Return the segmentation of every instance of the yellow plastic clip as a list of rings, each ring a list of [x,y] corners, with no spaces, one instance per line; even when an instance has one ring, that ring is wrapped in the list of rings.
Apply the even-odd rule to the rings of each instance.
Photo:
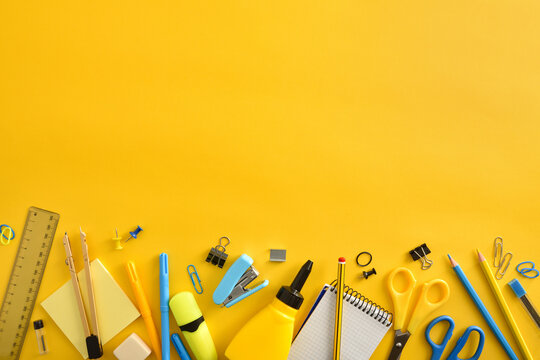
[[[123,249],[122,242],[121,244],[122,237],[119,237],[117,227],[115,230],[116,237],[113,237],[112,240],[115,241],[115,249],[117,250],[121,250]]]

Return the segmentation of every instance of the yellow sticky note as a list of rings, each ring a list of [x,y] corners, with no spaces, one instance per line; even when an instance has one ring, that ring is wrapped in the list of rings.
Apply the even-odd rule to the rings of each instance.
[[[95,259],[91,263],[100,335],[100,340],[105,344],[140,315],[137,309],[99,260]],[[88,357],[84,332],[80,317],[74,290],[71,280],[67,282],[40,304],[86,360]],[[81,291],[87,314],[89,314],[87,288],[84,270],[78,273]]]

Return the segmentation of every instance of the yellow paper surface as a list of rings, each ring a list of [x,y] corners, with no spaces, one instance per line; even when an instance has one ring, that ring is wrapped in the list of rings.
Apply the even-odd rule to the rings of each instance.
[[[140,315],[137,309],[123,291],[100,261],[97,259],[91,262],[100,334],[101,342],[105,344]],[[84,358],[88,358],[83,327],[81,322],[74,289],[71,280],[63,285],[45,300],[41,304],[57,325],[74,345]],[[89,314],[88,303],[88,295],[84,269],[78,273],[81,291],[87,314]]]
[[[169,254],[170,294],[194,289],[185,266],[195,264],[205,292],[195,296],[213,337],[220,359],[239,329],[274,298],[282,285],[289,285],[307,258],[315,263],[301,294],[306,298],[295,320],[297,332],[324,283],[334,280],[339,256],[347,257],[346,283],[390,311],[394,310],[385,282],[387,274],[398,265],[411,268],[419,284],[440,277],[451,287],[451,299],[424,323],[440,315],[450,315],[457,323],[450,346],[469,325],[479,325],[487,333],[482,359],[508,360],[506,355],[450,267],[447,252],[458,261],[514,350],[517,346],[478,263],[477,246],[492,261],[493,238],[503,236],[505,249],[515,254],[511,266],[499,284],[534,358],[540,360],[539,331],[506,282],[518,277],[536,305],[540,307],[540,279],[522,279],[514,267],[524,260],[540,262],[540,40],[540,0],[374,1],[194,1],[180,0],[134,1],[5,1],[0,1],[0,223],[12,226],[17,236],[9,246],[0,246],[0,298],[5,294],[29,205],[60,213],[60,222],[37,299],[38,304],[68,280],[62,237],[65,231],[77,235],[82,224],[92,255],[100,259],[136,306],[124,262],[134,260],[156,324],[160,329],[159,254]],[[260,278],[271,281],[267,287],[228,309],[215,305],[211,296],[227,269],[243,252],[252,257]],[[80,355],[39,305],[35,306],[31,320],[44,319],[51,353],[39,356],[34,330],[28,330],[20,360],[77,359]],[[116,360],[112,350],[134,331],[150,345],[144,321],[139,318],[106,344],[102,360]],[[401,359],[429,359],[432,352],[420,330],[408,340]],[[221,235],[230,237],[229,258],[222,270],[204,260]],[[426,242],[434,265],[424,272],[408,251]],[[386,360],[393,343],[393,331],[388,332],[371,360]],[[137,224],[145,230],[119,250],[115,250],[115,227],[124,241]],[[270,248],[287,249],[287,262],[274,264],[268,260]],[[360,251],[369,251],[374,257],[369,267],[359,267],[354,260]],[[471,340],[459,357],[470,358],[475,343]],[[361,272],[375,267],[377,274],[365,281]],[[73,241],[74,255],[80,260],[80,240]],[[170,333],[180,331],[171,314]]]

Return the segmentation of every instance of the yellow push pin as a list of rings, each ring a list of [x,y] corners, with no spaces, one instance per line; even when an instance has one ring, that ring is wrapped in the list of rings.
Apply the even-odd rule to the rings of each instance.
[[[117,228],[115,228],[116,237],[113,237],[112,240],[116,242],[115,245],[115,249],[118,250],[122,250],[123,248],[122,244],[121,243],[122,237],[119,237]]]

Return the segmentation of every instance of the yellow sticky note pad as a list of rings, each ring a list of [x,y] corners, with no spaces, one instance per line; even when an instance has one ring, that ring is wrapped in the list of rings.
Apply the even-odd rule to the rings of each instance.
[[[128,325],[139,317],[140,313],[100,261],[97,259],[91,262],[98,319],[102,344],[106,343]],[[80,318],[73,286],[71,280],[67,282],[41,303],[41,305],[85,359],[88,358],[84,332]],[[78,273],[81,291],[87,314],[89,313],[87,288],[84,270]]]

